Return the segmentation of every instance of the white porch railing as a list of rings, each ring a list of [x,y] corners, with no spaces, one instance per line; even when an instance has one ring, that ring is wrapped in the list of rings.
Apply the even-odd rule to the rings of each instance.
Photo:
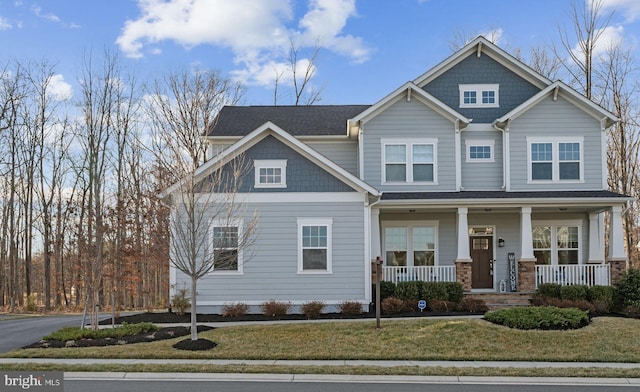
[[[456,282],[456,277],[455,266],[427,266],[407,267],[383,266],[383,271],[382,280],[396,283],[404,281],[417,281],[440,282]]]
[[[536,289],[540,284],[547,283],[553,283],[563,285],[588,285],[586,286],[602,285],[606,286],[610,285],[610,268],[609,264],[588,264],[584,265],[536,265]]]

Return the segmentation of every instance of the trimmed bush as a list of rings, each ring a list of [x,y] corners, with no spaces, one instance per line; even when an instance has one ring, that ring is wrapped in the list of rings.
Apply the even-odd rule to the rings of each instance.
[[[447,300],[455,303],[459,303],[463,300],[464,296],[464,292],[463,287],[460,283],[456,282],[437,282],[444,286],[447,294]]]
[[[381,281],[380,284],[380,293],[381,301],[382,301],[387,298],[395,296],[396,285],[392,282],[386,281]]]
[[[561,298],[566,300],[579,301],[587,301],[589,296],[588,286],[584,285],[571,285],[567,286],[562,286],[560,290]]]
[[[559,284],[548,283],[544,283],[539,285],[535,292],[536,296],[552,298],[561,298],[561,285]]]
[[[310,319],[318,318],[325,306],[325,303],[321,301],[312,301],[306,303],[302,305],[301,310],[306,317]]]
[[[405,311],[405,303],[402,299],[395,297],[386,297],[381,303],[381,310],[386,314],[397,314]]]
[[[589,312],[590,313],[595,313],[597,309],[595,305],[588,301],[584,300],[572,300],[549,297],[541,297],[535,296],[530,303],[534,306],[548,306],[560,308],[574,308]]]
[[[237,304],[232,304],[224,305],[223,308],[223,317],[238,317],[246,315],[249,309],[249,305],[242,303],[235,303]]]
[[[180,289],[176,295],[175,294],[171,302],[172,307],[176,309],[178,315],[184,315],[187,308],[191,306],[189,298],[187,295],[187,289]]]
[[[435,312],[445,312],[452,311],[456,309],[456,303],[451,302],[449,301],[437,299],[433,299],[428,301],[428,305],[431,310]]]
[[[345,315],[357,315],[362,314],[362,306],[359,302],[353,301],[343,301],[339,306],[340,313],[344,314]]]
[[[486,302],[480,299],[473,298],[469,297],[464,297],[457,306],[458,310],[463,311],[477,313],[484,313],[489,310]]]
[[[589,319],[587,312],[573,308],[562,308],[547,306],[543,307],[516,307],[487,312],[484,317],[488,321],[513,328],[526,330],[537,329],[553,330],[560,329],[576,329],[588,325]]]
[[[449,296],[447,291],[447,287],[444,282],[422,282],[421,289],[421,297],[429,303],[430,301],[437,300],[445,301],[448,300]]]
[[[278,317],[286,315],[290,311],[291,307],[290,303],[281,302],[273,300],[261,304],[261,308],[264,315],[270,317]]]
[[[615,295],[615,288],[611,286],[593,286],[589,288],[589,299],[596,309],[597,313],[610,313],[614,305]]]
[[[620,307],[635,306],[640,303],[640,269],[630,269],[622,280],[616,287],[616,302]]]
[[[408,281],[406,282],[399,282],[395,289],[395,296],[405,301],[417,301],[420,299],[422,282],[416,281]]]

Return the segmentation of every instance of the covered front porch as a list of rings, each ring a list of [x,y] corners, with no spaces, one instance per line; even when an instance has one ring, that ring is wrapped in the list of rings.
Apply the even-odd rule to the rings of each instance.
[[[625,201],[608,193],[595,193],[575,192],[570,199],[527,198],[519,199],[513,196],[494,198],[497,192],[475,192],[486,196],[484,200],[462,198],[455,200],[414,199],[383,202],[371,209],[371,255],[381,255],[383,260],[382,279],[394,283],[406,281],[458,281],[466,292],[486,293],[517,292],[533,292],[541,283],[553,283],[564,285],[614,285],[626,274],[627,257],[624,247],[622,223]]]

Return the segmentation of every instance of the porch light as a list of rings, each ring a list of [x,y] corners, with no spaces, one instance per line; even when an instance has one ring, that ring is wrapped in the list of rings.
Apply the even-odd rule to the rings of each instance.
[[[498,245],[499,247],[503,247],[505,246],[505,242],[503,238],[499,238],[498,241]]]

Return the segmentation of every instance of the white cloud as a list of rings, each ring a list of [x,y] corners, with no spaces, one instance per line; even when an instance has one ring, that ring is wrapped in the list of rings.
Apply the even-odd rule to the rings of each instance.
[[[342,34],[348,19],[356,15],[355,0],[310,0],[306,14],[296,22],[291,1],[287,0],[137,0],[141,14],[136,20],[127,20],[116,42],[127,56],[137,58],[150,54],[160,54],[159,42],[171,41],[188,48],[204,44],[214,45],[230,49],[234,55],[234,61],[241,68],[231,72],[235,78],[246,83],[264,85],[272,84],[276,74],[272,69],[282,69],[292,41],[303,49],[316,46],[347,56],[352,62],[360,63],[369,59],[369,51],[360,37]]]
[[[73,89],[71,85],[64,80],[64,76],[61,74],[56,74],[51,77],[48,87],[47,91],[51,98],[60,101],[71,99],[73,95]]]
[[[1,16],[0,17],[0,30],[8,30],[13,28],[13,25],[5,18]]]
[[[614,10],[618,13],[624,16],[627,23],[632,22],[640,18],[640,2],[637,0],[603,0],[603,9],[609,12]]]
[[[593,54],[595,58],[596,58],[605,53],[609,49],[613,46],[620,44],[624,41],[624,26],[609,26],[604,29],[599,31],[601,34],[596,43]],[[575,47],[572,49],[573,53],[578,57],[576,58],[581,58],[581,54],[580,43],[577,43]]]

